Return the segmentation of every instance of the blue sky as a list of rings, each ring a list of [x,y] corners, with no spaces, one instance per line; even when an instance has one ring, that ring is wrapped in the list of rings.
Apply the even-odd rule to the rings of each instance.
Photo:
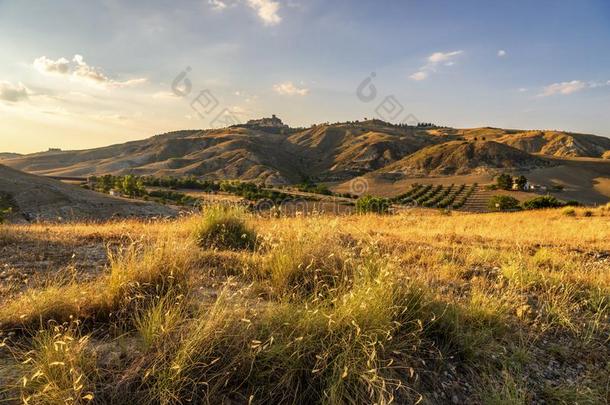
[[[610,4],[606,1],[522,1],[500,2],[478,1],[236,0],[160,1],[0,1],[0,151],[32,152],[52,147],[72,149],[105,145],[184,128],[205,128],[227,122],[277,114],[292,126],[376,117],[400,122],[411,114],[420,120],[456,127],[492,126],[531,129],[559,129],[610,136]],[[376,97],[366,103],[356,95],[358,87],[372,73]],[[187,92],[183,81],[173,88],[172,81],[187,68],[191,89]],[[210,104],[192,106],[192,102],[201,102],[201,90]],[[227,120],[213,120],[219,115]]]

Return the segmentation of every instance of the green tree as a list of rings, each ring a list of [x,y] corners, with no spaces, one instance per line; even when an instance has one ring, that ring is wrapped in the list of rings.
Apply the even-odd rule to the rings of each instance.
[[[140,196],[144,194],[144,188],[141,180],[132,175],[125,175],[120,183],[120,190],[125,194],[132,197]]]
[[[524,190],[528,181],[526,177],[522,175],[515,179],[515,183],[518,187],[520,190]]]
[[[496,183],[499,189],[509,190],[512,189],[513,181],[512,176],[508,175],[510,174],[503,173],[499,175],[498,175],[496,179]]]

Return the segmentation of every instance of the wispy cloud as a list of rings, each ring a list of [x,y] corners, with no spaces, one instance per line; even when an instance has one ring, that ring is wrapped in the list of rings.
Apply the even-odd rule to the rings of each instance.
[[[436,65],[436,64],[449,61],[455,57],[462,54],[464,52],[460,50],[456,51],[454,51],[445,53],[441,52],[436,52],[434,53],[428,57],[429,64]]]
[[[572,80],[574,81],[566,82],[554,83],[545,87],[540,95],[542,96],[563,95],[569,95],[583,90],[588,87],[587,83],[583,82],[579,80]]]
[[[158,91],[152,95],[153,98],[158,99],[173,100],[181,98],[173,92],[171,91]]]
[[[56,60],[42,56],[34,60],[33,65],[40,73],[70,77],[85,82],[108,88],[123,88],[136,86],[144,83],[148,80],[144,78],[138,78],[121,81],[114,80],[105,75],[100,68],[91,66],[86,63],[82,55],[76,55],[73,56],[72,62],[62,57]]]
[[[309,89],[305,88],[300,88],[294,85],[292,82],[288,81],[274,85],[274,91],[279,94],[282,95],[295,96],[293,95],[304,96],[309,93]]]
[[[416,72],[410,75],[409,78],[416,81],[421,81],[427,79],[430,75],[432,73],[437,71],[439,65],[443,64],[445,66],[452,66],[455,64],[454,59],[460,55],[463,54],[463,50],[455,50],[457,51],[445,52],[436,52],[430,55],[427,59],[427,64],[423,66]]]
[[[28,99],[29,93],[28,89],[21,83],[13,84],[9,82],[5,81],[0,81],[0,100],[13,103],[26,100]]]
[[[498,50],[497,55],[499,57],[503,57],[507,55],[507,52],[505,50],[501,49],[502,50]]]
[[[208,0],[208,4],[210,4],[213,9],[218,11],[226,9],[228,6],[226,2],[221,0]]]

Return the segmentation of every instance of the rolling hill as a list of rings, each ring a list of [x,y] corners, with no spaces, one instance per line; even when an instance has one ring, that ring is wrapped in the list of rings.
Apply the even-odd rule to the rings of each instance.
[[[5,159],[9,159],[16,158],[22,156],[21,154],[16,153],[4,152],[0,152],[0,160]]]
[[[25,173],[0,165],[0,197],[10,205],[13,210],[12,220],[48,220],[52,221],[63,220],[103,220],[113,218],[167,216],[174,216],[177,212],[173,208],[152,203],[125,199],[111,196],[83,189],[79,187],[48,178]]]
[[[549,161],[532,155],[523,151],[504,144],[493,141],[451,141],[422,149],[384,168],[381,172],[399,173],[409,177],[449,175],[460,175],[472,173],[474,174],[499,169],[527,170],[552,165]]]
[[[500,137],[498,141],[527,152],[554,156],[559,157],[585,157],[600,158],[610,150],[610,139],[593,135],[575,134],[553,131],[531,131],[522,133],[507,135]]]
[[[548,182],[572,184],[574,180],[569,171],[579,167],[589,167],[583,159],[594,159],[596,169],[589,177],[593,186],[605,181],[605,177],[591,177],[610,164],[610,139],[601,136],[554,131],[528,131],[485,127],[468,129],[398,126],[376,120],[317,125],[304,129],[281,127],[273,128],[256,125],[240,125],[216,130],[184,130],[157,135],[147,139],[87,150],[65,151],[51,151],[19,156],[0,155],[2,164],[24,171],[41,175],[73,177],[107,174],[129,174],[163,176],[196,176],[210,180],[237,179],[276,185],[299,183],[307,178],[318,182],[341,183],[366,174],[399,175],[403,178],[429,176],[483,176],[489,178],[499,171],[553,173]]]

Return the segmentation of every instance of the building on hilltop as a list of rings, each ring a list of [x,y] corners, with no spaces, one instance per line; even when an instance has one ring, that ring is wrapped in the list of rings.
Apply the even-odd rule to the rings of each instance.
[[[249,120],[246,125],[253,126],[263,127],[276,128],[288,128],[288,125],[284,124],[281,119],[279,119],[274,113],[271,118],[264,118],[256,120]]]

